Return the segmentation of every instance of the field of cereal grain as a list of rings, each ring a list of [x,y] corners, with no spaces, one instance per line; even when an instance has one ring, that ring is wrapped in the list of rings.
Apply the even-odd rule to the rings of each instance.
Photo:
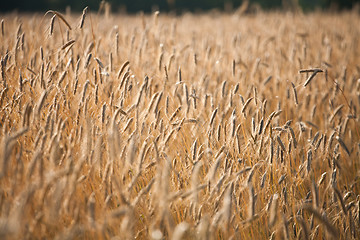
[[[295,14],[275,12],[247,15],[218,13],[171,15],[161,13],[133,15],[99,14],[85,9],[82,15],[66,15],[52,10],[44,14],[6,14],[1,16],[0,49],[1,62],[0,95],[0,239],[283,239],[355,239],[360,237],[360,29],[360,17],[355,12]]]

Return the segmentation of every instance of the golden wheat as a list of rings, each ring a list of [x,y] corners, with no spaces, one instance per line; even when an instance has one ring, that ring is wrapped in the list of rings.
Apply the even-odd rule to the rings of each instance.
[[[110,13],[108,4],[103,3],[97,15],[86,7],[81,14],[63,14],[50,10],[41,17],[11,13],[1,16],[0,53],[1,58],[0,129],[0,238],[9,239],[29,238],[82,239],[245,239],[312,238],[357,239],[360,233],[360,175],[359,162],[360,152],[359,113],[360,103],[359,30],[353,27],[360,24],[360,18],[357,12],[296,14],[270,12],[244,16],[241,9],[231,14],[219,13],[171,15],[163,14],[118,15]]]

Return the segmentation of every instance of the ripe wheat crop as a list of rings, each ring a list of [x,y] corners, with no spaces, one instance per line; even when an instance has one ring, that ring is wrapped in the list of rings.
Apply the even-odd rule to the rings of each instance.
[[[174,16],[157,12],[153,14],[121,15],[96,13],[85,7],[82,14],[64,14],[51,10],[43,15],[6,14],[1,16],[0,49],[1,62],[0,99],[0,239],[198,239],[355,239],[360,237],[360,46],[360,16],[354,12],[297,14],[259,12],[255,15],[215,13]]]

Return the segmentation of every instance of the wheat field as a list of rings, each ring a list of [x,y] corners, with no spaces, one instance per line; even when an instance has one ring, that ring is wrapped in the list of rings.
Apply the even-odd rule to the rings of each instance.
[[[82,14],[67,14],[49,10],[46,14],[1,14],[0,53],[1,59],[0,124],[0,239],[355,239],[360,237],[360,137],[359,132],[360,82],[360,17],[356,12],[298,14],[277,12],[260,12],[254,15],[217,13],[172,15],[163,13],[124,15],[92,12],[86,8]]]

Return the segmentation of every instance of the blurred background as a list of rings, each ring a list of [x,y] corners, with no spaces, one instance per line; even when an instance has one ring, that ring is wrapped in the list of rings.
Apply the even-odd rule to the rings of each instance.
[[[243,5],[248,5],[247,8],[250,12],[260,8],[265,10],[280,9],[292,10],[299,9],[306,11],[330,9],[334,11],[348,9],[352,8],[359,5],[360,0],[107,0],[112,12],[119,12],[136,13],[141,11],[146,12],[151,12],[157,10],[164,12],[168,12],[181,13],[186,11],[199,12],[213,9],[217,9],[225,11],[234,11]],[[96,11],[105,4],[100,0],[17,0],[9,1],[1,0],[0,7],[0,12],[10,12],[12,11],[27,12],[52,10],[65,11],[65,9],[75,12],[81,11],[85,6],[89,6],[92,11]]]

